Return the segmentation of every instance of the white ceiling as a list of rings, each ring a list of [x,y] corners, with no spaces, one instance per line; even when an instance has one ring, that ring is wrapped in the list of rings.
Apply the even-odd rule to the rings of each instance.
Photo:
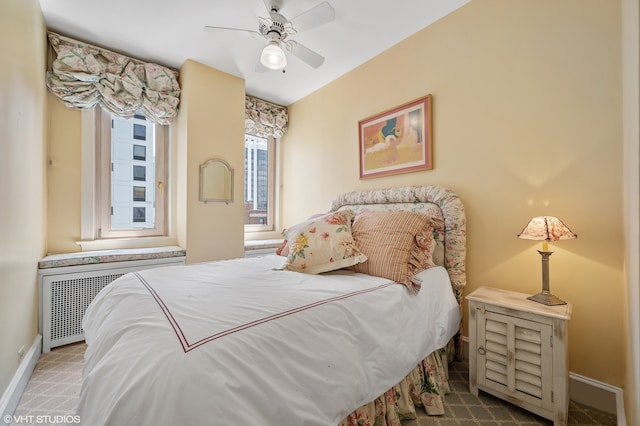
[[[397,0],[384,2],[376,0],[328,0],[335,10],[335,21],[289,37],[327,58],[321,67],[314,69],[287,52],[288,64],[284,73],[280,71],[256,72],[255,68],[261,51],[267,42],[261,37],[255,38],[244,32],[230,31],[207,32],[202,28],[206,25],[258,30],[258,16],[269,17],[263,0],[40,0],[47,28],[60,34],[126,54],[133,57],[179,69],[188,58],[244,79],[247,93],[282,105],[288,105],[311,93],[463,5],[471,0]],[[280,13],[290,20],[323,1],[321,0],[284,0]]]

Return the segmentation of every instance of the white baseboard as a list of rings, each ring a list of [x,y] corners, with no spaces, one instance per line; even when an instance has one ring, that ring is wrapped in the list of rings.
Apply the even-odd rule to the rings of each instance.
[[[14,414],[19,402],[38,361],[42,351],[42,335],[38,334],[28,351],[25,355],[8,387],[5,391],[0,400],[0,426],[8,426],[12,423],[6,421],[7,416],[11,416]]]
[[[570,399],[581,404],[586,405],[611,414],[617,414],[617,426],[626,426],[623,395],[623,389],[574,373],[569,372],[569,393]],[[467,336],[463,336],[463,353],[464,359],[468,360],[469,350],[469,342]]]
[[[626,426],[623,395],[623,389],[574,373],[569,373],[569,393],[572,400],[577,402],[612,414],[617,414],[617,426]]]

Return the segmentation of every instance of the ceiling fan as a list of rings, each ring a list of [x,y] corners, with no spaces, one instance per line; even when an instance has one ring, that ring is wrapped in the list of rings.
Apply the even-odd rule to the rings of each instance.
[[[283,0],[263,0],[269,14],[268,18],[258,17],[258,31],[246,29],[212,26],[204,26],[205,31],[231,30],[249,33],[252,37],[263,36],[268,42],[262,52],[255,71],[263,72],[269,70],[283,70],[287,63],[286,56],[282,48],[283,46],[295,56],[314,68],[317,68],[323,64],[325,58],[319,54],[299,43],[287,38],[301,32],[311,29],[334,20],[335,14],[333,7],[325,1],[289,20],[279,13],[282,7]]]

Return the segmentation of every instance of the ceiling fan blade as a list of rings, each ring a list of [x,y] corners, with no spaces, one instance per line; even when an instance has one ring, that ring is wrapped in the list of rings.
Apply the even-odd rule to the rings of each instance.
[[[266,8],[269,13],[273,10],[279,11],[282,7],[282,0],[264,0],[264,3]]]
[[[291,51],[291,53],[306,63],[314,68],[320,67],[324,63],[325,58],[317,53],[306,47],[292,40],[286,43],[287,48]]]
[[[261,35],[259,32],[252,30],[236,28],[223,27],[213,26],[206,26],[205,25],[204,30],[208,32],[215,32],[219,30],[227,30],[241,32],[249,33],[252,37],[256,37]]]
[[[298,32],[305,31],[332,21],[335,19],[335,12],[333,8],[329,3],[325,1],[295,17],[290,21],[294,29]]]

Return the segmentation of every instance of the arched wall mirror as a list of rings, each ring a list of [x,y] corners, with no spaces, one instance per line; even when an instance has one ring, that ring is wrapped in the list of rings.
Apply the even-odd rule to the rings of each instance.
[[[211,159],[200,165],[200,193],[199,200],[205,202],[224,202],[228,204],[233,201],[233,168],[225,161],[221,159]]]

